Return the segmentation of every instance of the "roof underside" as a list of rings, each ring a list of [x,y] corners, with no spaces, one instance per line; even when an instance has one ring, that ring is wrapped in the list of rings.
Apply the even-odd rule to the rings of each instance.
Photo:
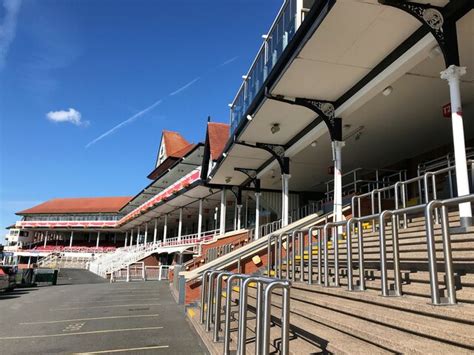
[[[346,147],[343,151],[343,167],[345,172],[357,167],[383,167],[452,142],[450,120],[442,117],[441,106],[449,102],[449,89],[446,81],[440,79],[439,74],[444,68],[443,56],[433,57],[431,50],[437,45],[431,34],[427,34],[404,53],[400,53],[397,60],[339,106],[335,114],[343,119],[343,138],[346,142]],[[336,101],[371,71],[390,53],[421,27],[420,23],[402,11],[370,1],[341,0],[337,2],[321,24],[282,73],[270,92],[274,95],[278,95]],[[264,98],[253,118],[240,133],[237,140],[252,143],[260,142],[286,145],[291,171],[290,188],[296,190],[312,190],[321,182],[333,178],[326,173],[332,162],[330,139],[325,123],[315,124],[318,118],[315,113],[305,108]],[[239,185],[247,179],[244,175],[234,171],[234,167],[259,169],[263,188],[280,188],[278,165],[266,151],[234,144],[227,150],[227,155],[213,173],[212,183]],[[457,22],[458,37],[461,65],[474,69],[474,45],[472,39],[474,35],[474,11],[471,11]],[[472,117],[474,113],[474,71],[468,69],[468,74],[462,77],[461,89],[465,118]],[[472,120],[465,119],[466,138],[472,138],[474,130]],[[280,132],[272,134],[270,129],[273,123],[280,123]],[[393,86],[393,92],[387,97],[380,93],[388,86]],[[431,1],[432,5],[445,6],[447,1]],[[354,132],[361,130],[361,134],[356,141]]]

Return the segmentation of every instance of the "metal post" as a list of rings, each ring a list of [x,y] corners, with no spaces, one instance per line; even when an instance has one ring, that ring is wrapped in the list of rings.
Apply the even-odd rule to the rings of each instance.
[[[432,303],[436,305],[440,304],[439,286],[438,281],[437,274],[437,270],[436,251],[434,233],[433,220],[432,211],[434,207],[438,204],[438,201],[432,201],[427,204],[425,211],[425,218],[427,239],[428,259],[429,270],[430,276],[430,283],[431,295]]]
[[[205,317],[204,317],[206,305],[207,286],[208,282],[208,274],[214,270],[205,270],[202,276],[201,285],[201,298],[200,319],[200,323],[204,325],[204,321]]]
[[[74,231],[71,231],[70,238],[69,247],[72,247],[73,243],[73,241]]]
[[[203,205],[203,200],[201,199],[199,199],[199,206],[198,219],[198,223],[197,238],[199,239],[201,238],[202,226]]]
[[[338,222],[343,220],[342,211],[342,149],[345,144],[341,141],[332,141],[332,147],[334,167],[334,197],[333,199],[334,207],[333,211],[334,215],[333,221]],[[341,234],[340,228],[338,228],[338,233],[336,234]]]
[[[242,205],[237,205],[237,230],[240,230],[241,228],[241,213]]]
[[[323,233],[324,263],[324,286],[328,287],[329,285],[329,266],[328,261],[329,263],[329,258],[328,253],[329,255],[328,244],[328,230],[330,226],[330,223],[326,223],[323,228]]]
[[[452,257],[451,243],[449,231],[449,220],[447,206],[441,205],[441,215],[442,235],[443,247],[445,263],[446,283],[446,287],[448,302],[450,304],[457,304],[456,295],[456,291],[454,279],[454,273]]]
[[[260,198],[261,194],[260,192],[256,192],[255,195],[256,206],[255,215],[255,239],[259,239],[260,237]]]
[[[261,354],[265,355],[269,355],[270,339],[271,309],[271,294],[274,288],[279,287],[283,288],[282,312],[281,325],[281,337],[282,341],[281,348],[281,355],[289,355],[289,323],[290,311],[289,307],[290,297],[290,289],[291,283],[288,281],[274,281],[267,285],[264,295],[263,314],[263,332],[262,349]],[[239,341],[246,341],[239,338]]]
[[[168,214],[165,214],[163,232],[163,242],[166,242],[167,238],[167,230],[168,218]]]
[[[304,282],[304,233],[302,232],[299,233],[299,238],[298,238],[300,245],[299,243],[300,259],[300,282]],[[308,255],[308,260],[311,259],[312,255],[312,251],[310,246],[309,244]]]
[[[386,247],[385,224],[385,217],[387,214],[391,214],[391,211],[386,210],[381,213],[379,219],[379,233],[380,255],[381,282],[382,296],[389,296],[388,288],[387,275]]]
[[[365,275],[364,254],[364,249],[363,232],[363,228],[362,224],[360,220],[357,220],[358,236],[358,247],[359,269],[359,290],[364,292],[365,288]]]
[[[217,277],[216,283],[217,283],[216,287],[215,300],[216,306],[215,304],[214,322],[214,326],[213,341],[218,343],[219,339],[219,333],[221,329],[221,312],[222,290],[222,283],[224,276],[229,276],[232,274],[229,272],[221,272]],[[227,293],[225,297],[228,297]]]
[[[271,247],[271,243],[273,239],[274,235],[270,235],[267,240],[267,276],[272,276],[270,275],[272,268],[272,257],[271,252],[272,248]]]
[[[288,220],[289,206],[289,180],[291,176],[290,174],[282,174],[282,227],[286,227],[288,224],[289,218]]]
[[[310,227],[308,231],[308,243],[309,253],[310,255],[308,261],[308,284],[310,284],[311,285],[313,281],[313,269],[312,254],[313,250],[312,245],[312,234],[315,227]],[[318,249],[318,253],[319,255],[319,251]]]
[[[220,213],[220,235],[224,235],[225,234],[226,226],[226,190],[224,187],[221,191]]]
[[[208,286],[207,299],[207,308],[206,317],[207,315],[205,329],[209,332],[211,328],[211,324],[213,323],[213,318],[214,310],[213,312],[214,304],[213,300],[214,292],[214,277],[222,271],[212,271],[209,276]]]
[[[318,256],[317,260],[318,264],[318,280],[317,282],[320,286],[322,283],[322,248],[321,233],[321,229],[318,229],[317,243],[318,249]]]
[[[182,241],[181,240],[182,232],[182,226],[183,212],[183,208],[180,208],[179,210],[179,214],[178,231],[178,242]]]
[[[441,78],[447,80],[450,88],[451,110],[451,115],[454,149],[455,162],[456,168],[455,168],[457,187],[457,192],[458,196],[469,195],[469,187],[465,146],[465,142],[463,122],[460,86],[460,77],[466,74],[466,68],[453,65],[450,65],[448,68],[441,72]],[[462,227],[472,226],[472,218],[471,203],[461,203],[459,206],[460,219]]]
[[[145,225],[144,243],[145,246],[147,244],[148,234],[148,222],[146,222]]]
[[[347,286],[349,291],[353,291],[353,278],[352,257],[352,236],[353,222],[352,224],[353,219],[351,219],[346,222],[346,237],[347,259],[347,274],[348,284]]]
[[[227,279],[226,292],[225,316],[224,323],[224,349],[223,351],[224,355],[230,355],[230,334],[231,312],[232,285],[234,279],[241,280],[248,275],[233,274]]]
[[[392,233],[393,253],[394,275],[394,288],[395,296],[402,296],[402,287],[400,267],[399,252],[398,229],[397,216],[393,214],[392,217]]]

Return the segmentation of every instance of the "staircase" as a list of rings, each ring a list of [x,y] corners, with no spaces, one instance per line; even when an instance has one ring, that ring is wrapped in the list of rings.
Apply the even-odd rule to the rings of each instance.
[[[283,260],[282,277],[294,280],[290,291],[290,354],[328,353],[381,353],[458,354],[474,352],[474,262],[474,227],[461,233],[451,234],[451,245],[456,288],[457,304],[449,306],[436,306],[431,304],[430,281],[427,253],[425,222],[424,216],[416,216],[409,219],[408,228],[400,228],[398,233],[402,292],[402,297],[381,297],[379,231],[372,232],[372,225],[365,225],[363,236],[364,254],[364,273],[365,291],[347,291],[347,241],[343,235],[338,242],[339,252],[339,271],[340,287],[325,287],[319,284],[317,263],[319,250],[316,244],[305,245],[301,256],[298,244],[295,250],[294,276],[291,260],[288,265]],[[271,352],[280,353],[281,338],[280,334],[281,292],[277,291],[272,296]],[[441,229],[440,225],[434,225],[435,245],[438,268],[437,276],[442,293],[446,287]],[[253,354],[255,350],[254,342],[256,290],[251,288],[248,311],[249,322],[247,332],[247,351]],[[393,267],[393,238],[387,227],[386,241],[389,289],[393,289],[394,274]],[[231,324],[231,352],[236,350],[239,294],[235,291],[232,310],[234,317]],[[359,286],[358,236],[355,232],[352,237],[352,258],[354,287]],[[222,344],[212,342],[210,334],[202,331],[202,326],[192,318],[194,324],[211,350],[218,355],[222,353]],[[330,241],[328,252],[329,284],[335,283],[334,247]],[[459,214],[454,211],[449,213],[450,228],[459,226]],[[310,284],[308,277],[310,256],[312,260],[313,276]],[[259,274],[267,274],[266,267],[262,267]],[[275,270],[270,270],[270,276],[275,276]],[[325,276],[322,268],[322,285]],[[324,250],[321,256],[324,261]]]
[[[115,271],[121,270],[129,265],[137,262],[153,254],[162,249],[161,243],[152,243],[142,244],[135,246],[118,248],[115,252],[99,255],[97,258],[90,262],[89,270],[105,278],[109,274]]]

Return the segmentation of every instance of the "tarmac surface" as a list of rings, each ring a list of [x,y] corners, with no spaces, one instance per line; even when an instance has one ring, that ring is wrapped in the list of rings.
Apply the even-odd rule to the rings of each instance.
[[[10,293],[0,293],[0,354],[79,354],[84,353],[103,354],[208,354],[202,342],[185,319],[184,308],[176,304],[171,294],[168,281],[157,281],[122,283],[111,284],[87,271],[70,269],[61,271],[57,286],[44,286],[29,288],[19,288]]]

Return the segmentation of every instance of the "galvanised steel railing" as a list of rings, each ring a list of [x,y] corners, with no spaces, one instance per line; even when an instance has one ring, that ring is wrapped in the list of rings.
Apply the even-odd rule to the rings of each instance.
[[[271,309],[271,296],[273,291],[278,288],[283,289],[281,327],[281,354],[287,355],[289,351],[289,328],[290,306],[290,291],[291,283],[287,280],[281,280],[273,278],[240,274],[218,270],[208,270],[203,273],[202,279],[200,319],[201,324],[205,324],[205,330],[209,332],[213,328],[213,341],[217,343],[221,331],[222,303],[222,296],[226,298],[224,310],[224,355],[230,354],[230,336],[232,296],[234,282],[238,280],[239,290],[239,306],[237,346],[237,354],[242,355],[246,354],[248,298],[250,285],[254,283],[256,287],[255,310],[256,315],[255,338],[255,354],[269,354],[270,344]],[[226,294],[222,294],[224,279],[226,283]]]
[[[434,200],[425,204],[391,210],[385,210],[380,213],[359,217],[355,217],[345,221],[335,222],[328,222],[323,225],[316,225],[295,230],[290,233],[280,233],[269,238],[267,253],[268,257],[267,272],[269,276],[273,270],[276,277],[295,280],[296,268],[296,257],[300,256],[300,281],[304,283],[304,255],[305,243],[308,247],[308,284],[313,284],[313,275],[312,240],[315,230],[318,241],[317,259],[318,263],[318,274],[317,283],[326,287],[333,286],[340,286],[339,279],[340,275],[339,244],[340,236],[338,231],[342,226],[345,230],[347,279],[349,291],[362,291],[366,290],[364,277],[366,258],[364,252],[363,231],[362,224],[374,220],[378,222],[378,246],[380,250],[381,292],[383,297],[403,295],[400,268],[399,232],[399,217],[403,215],[419,215],[424,213],[425,219],[428,267],[430,276],[430,292],[433,305],[456,304],[456,291],[455,287],[448,213],[447,207],[467,202],[474,202],[474,194],[442,200]],[[443,267],[445,271],[446,281],[447,297],[442,299],[437,276],[438,264],[435,245],[434,226],[435,222],[441,225],[442,246],[444,255]],[[357,233],[358,245],[358,251],[359,287],[355,287],[353,273],[352,238]],[[388,279],[387,240],[388,231],[391,235],[392,259],[394,278],[393,290],[389,289]],[[332,236],[333,250],[334,283],[330,283],[329,237]],[[283,275],[283,245],[286,245],[286,275]],[[439,208],[441,219],[437,220]],[[272,248],[276,249],[272,258]],[[307,243],[303,236],[307,234]]]
[[[424,201],[424,203],[428,203],[432,199],[437,199],[437,185],[436,176],[443,175],[447,173],[452,173],[455,169],[455,165],[435,171],[431,171],[419,176],[403,181],[399,181],[394,184],[380,188],[377,188],[369,192],[362,194],[353,196],[351,201],[353,214],[355,216],[361,217],[362,213],[362,206],[361,201],[365,198],[370,198],[371,210],[372,215],[382,212],[382,207],[383,193],[389,192],[393,192],[395,209],[406,208],[408,199],[408,185],[418,183],[418,200],[420,204]],[[471,168],[472,175],[471,178],[474,179],[474,160],[468,160],[467,163]],[[403,214],[403,222],[404,228],[407,228],[407,219],[406,214]],[[373,227],[373,231],[375,231],[375,223],[372,223]],[[401,217],[397,217],[397,221],[399,221]],[[431,195],[430,192],[430,186],[431,188]]]

